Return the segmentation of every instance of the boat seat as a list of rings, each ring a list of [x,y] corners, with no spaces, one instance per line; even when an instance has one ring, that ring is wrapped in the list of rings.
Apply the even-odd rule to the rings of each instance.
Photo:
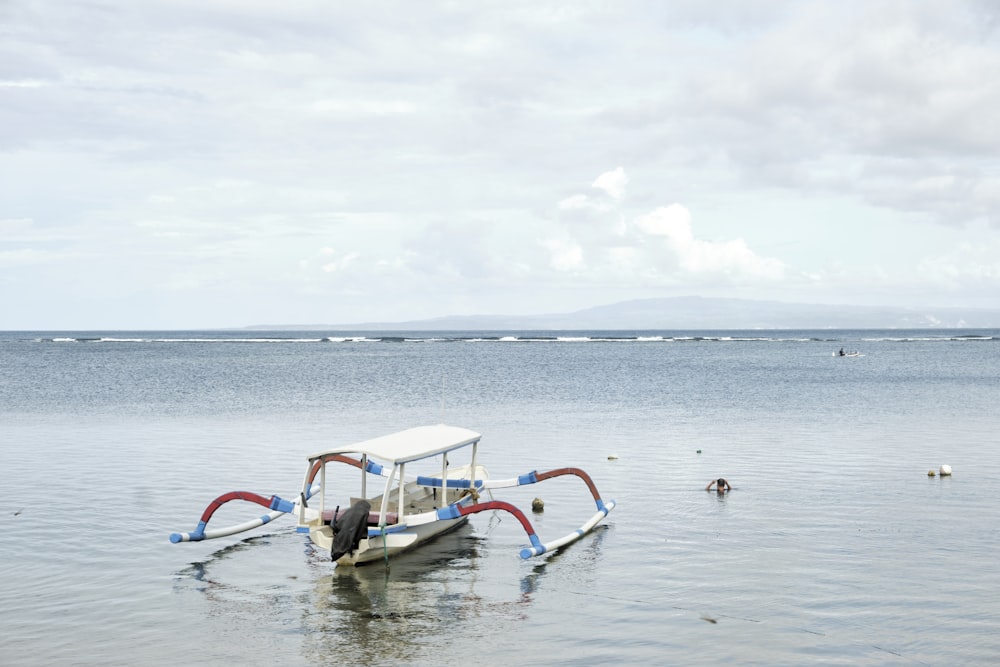
[[[379,511],[370,511],[368,518],[368,526],[379,526]],[[398,514],[395,512],[387,512],[386,519],[386,525],[393,525],[398,523]],[[322,514],[322,519],[324,524],[329,524],[333,517],[334,510],[324,510]],[[337,514],[338,521],[347,511],[347,508],[341,508]]]

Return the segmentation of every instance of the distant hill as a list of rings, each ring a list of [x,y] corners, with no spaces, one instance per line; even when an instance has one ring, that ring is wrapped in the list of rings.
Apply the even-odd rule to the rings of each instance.
[[[255,325],[249,329],[313,329],[403,331],[424,330],[569,330],[592,329],[605,330],[628,329],[872,329],[957,328],[1000,328],[1000,309],[982,309],[950,307],[905,308],[874,306],[824,305],[738,299],[691,297],[637,299],[572,312],[541,315],[483,315],[449,316],[423,320],[303,325]]]

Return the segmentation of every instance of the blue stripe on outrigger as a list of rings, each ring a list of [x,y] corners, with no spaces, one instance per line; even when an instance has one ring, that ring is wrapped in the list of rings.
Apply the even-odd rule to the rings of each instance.
[[[441,478],[425,476],[417,476],[416,483],[422,486],[437,487],[441,487]],[[447,488],[470,488],[471,484],[471,480],[465,479],[449,479],[447,482]],[[476,479],[477,486],[482,486],[483,480]]]
[[[189,541],[191,542],[203,540],[207,523],[206,521],[200,521],[195,530],[189,533],[172,533],[169,540],[173,543],[178,543],[184,541]]]
[[[546,548],[535,534],[528,534],[529,540],[532,544],[532,548],[525,548],[521,550],[520,557],[525,560],[533,556],[542,554],[546,552]]]
[[[279,511],[285,513],[290,513],[294,511],[295,507],[295,503],[291,501],[285,500],[275,495],[272,497],[269,509]]]
[[[461,515],[458,505],[450,505],[436,510],[436,515],[439,520],[456,519],[463,515]]]
[[[518,485],[525,485],[537,483],[538,480],[536,474],[537,471],[534,471],[518,477]]]

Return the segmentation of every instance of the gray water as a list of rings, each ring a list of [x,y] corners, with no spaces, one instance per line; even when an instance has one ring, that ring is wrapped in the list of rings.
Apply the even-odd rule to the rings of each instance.
[[[996,664],[1000,659],[997,406],[1000,401],[1000,331],[673,332],[457,333],[340,340],[330,332],[0,333],[0,524],[6,573],[0,586],[0,665],[335,665],[438,664],[457,660],[499,665],[703,664],[832,665]],[[572,464],[584,468],[617,507],[596,531],[561,552],[522,562],[517,553],[527,539],[510,516],[475,515],[467,527],[385,567],[336,568],[284,519],[239,537],[174,546],[167,535],[193,529],[207,502],[231,489],[290,496],[299,488],[308,453],[409,427],[444,422],[483,432],[482,458],[495,479]],[[535,495],[546,501],[546,512],[530,516],[544,542],[570,532],[593,513],[593,502],[577,479],[561,478],[497,495],[526,508]],[[227,507],[213,520],[223,526],[260,515],[258,506]],[[703,490],[709,479],[725,475],[735,488],[723,498]],[[862,351],[862,358],[833,358],[840,346]],[[944,463],[954,468],[952,478],[926,475]]]

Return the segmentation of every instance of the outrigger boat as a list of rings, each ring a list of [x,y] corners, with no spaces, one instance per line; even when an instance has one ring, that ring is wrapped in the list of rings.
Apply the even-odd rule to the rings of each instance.
[[[588,473],[576,468],[563,468],[542,472],[533,471],[511,479],[490,480],[486,469],[477,462],[480,434],[468,429],[445,425],[418,427],[310,455],[302,487],[295,501],[238,491],[222,495],[207,506],[195,531],[171,534],[170,539],[174,543],[204,540],[232,535],[263,525],[287,513],[296,517],[298,532],[305,533],[318,548],[328,551],[337,565],[360,565],[388,558],[416,547],[465,523],[470,515],[485,511],[505,511],[514,515],[525,530],[530,544],[519,551],[523,560],[561,548],[587,534],[615,507],[615,500],[603,501]],[[561,538],[543,544],[525,514],[511,503],[492,499],[492,490],[533,484],[564,475],[575,475],[585,482],[596,504],[597,512],[577,530]],[[329,507],[326,468],[334,462],[361,469],[360,496],[348,498],[349,508]],[[244,500],[264,506],[272,511],[253,520],[227,528],[208,530],[207,525],[217,508],[233,500]],[[440,456],[440,468],[433,468],[430,475],[411,475],[406,469]],[[368,477],[385,478],[382,494],[368,497]],[[472,453],[468,464],[452,467],[450,459],[458,451],[467,449]],[[480,498],[485,493],[491,498],[485,501]]]

